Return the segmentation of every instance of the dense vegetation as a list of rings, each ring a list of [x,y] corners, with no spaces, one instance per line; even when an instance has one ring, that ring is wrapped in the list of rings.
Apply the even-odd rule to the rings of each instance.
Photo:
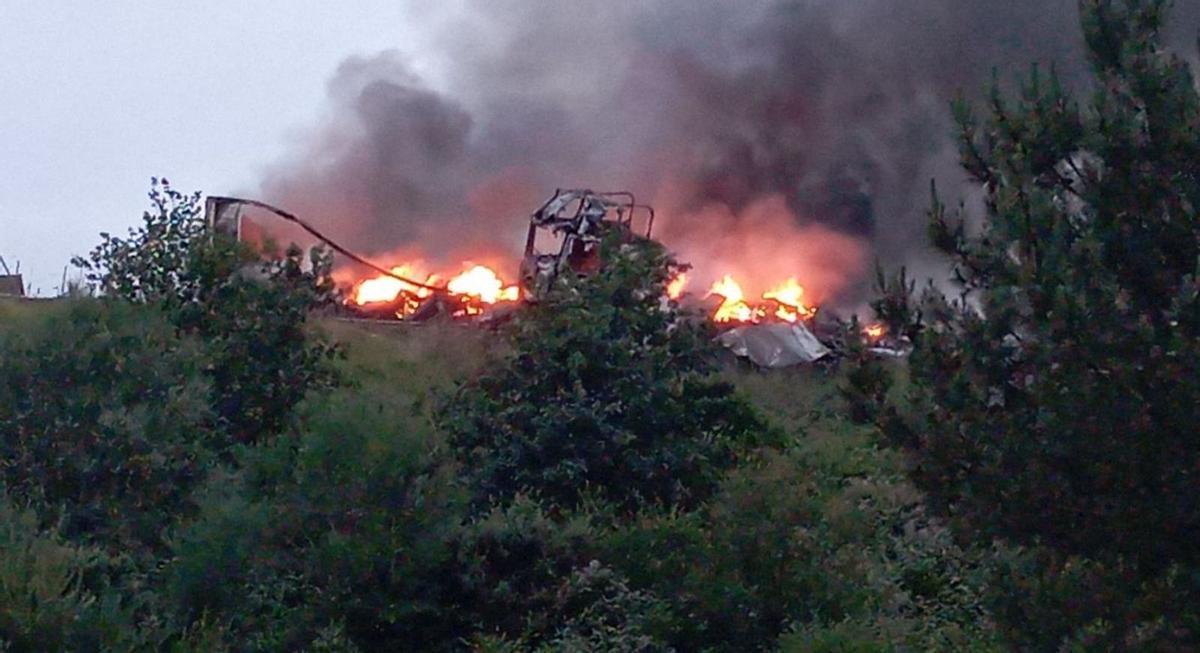
[[[1083,106],[1069,97],[1055,77],[1032,72],[1014,101],[994,89],[986,119],[960,104],[957,110],[963,166],[986,199],[981,224],[968,229],[968,216],[951,214],[934,197],[931,240],[953,260],[958,296],[949,298],[931,287],[918,299],[903,278],[887,282],[877,310],[917,340],[909,371],[912,382],[902,401],[884,406],[886,377],[859,369],[855,392],[862,416],[874,416],[888,440],[911,453],[913,480],[926,493],[927,505],[965,541],[987,546],[998,540],[1021,550],[1019,560],[997,571],[990,599],[994,615],[1011,643],[1045,651],[1068,641],[1087,650],[1200,650],[1200,431],[1200,285],[1200,222],[1200,94],[1187,64],[1160,51],[1157,37],[1170,3],[1153,1],[1084,2],[1084,31],[1095,73],[1095,93]]]
[[[896,460],[838,414],[833,382],[814,370],[771,377],[721,366],[706,322],[680,312],[664,295],[675,264],[654,243],[606,246],[611,265],[587,280],[569,280],[548,302],[524,313],[503,335],[450,326],[381,332],[318,318],[328,280],[321,255],[305,265],[296,251],[263,263],[218,238],[183,234],[199,219],[195,200],[158,184],[145,226],[124,239],[107,238],[90,259],[92,278],[106,292],[42,307],[0,304],[0,427],[4,428],[0,632],[9,650],[616,650],[639,651],[844,650],[848,645],[949,651],[992,643],[982,609],[974,554],[960,549],[927,517]],[[225,414],[228,379],[237,379],[242,406],[269,406],[255,430]],[[166,240],[178,245],[167,276],[152,266]]]
[[[915,342],[909,363],[875,361],[849,336],[853,361],[837,373],[805,368],[764,374],[723,361],[704,322],[664,296],[677,265],[658,245],[605,243],[606,268],[586,279],[569,279],[500,334],[449,325],[421,329],[369,328],[322,317],[333,296],[328,257],[318,251],[253,252],[205,231],[196,197],[155,182],[143,226],[78,260],[97,293],[43,305],[0,302],[0,651],[804,651],[1195,650],[1197,646],[1197,367],[1200,314],[1196,209],[1200,200],[1200,101],[1187,68],[1156,49],[1163,2],[1088,0],[1083,14],[1098,77],[1093,101],[1082,109],[1051,78],[1031,77],[1015,103],[996,90],[986,119],[960,105],[964,167],[982,187],[987,207],[977,230],[933,202],[933,239],[954,261],[962,293],[955,299],[881,272],[876,314]]]

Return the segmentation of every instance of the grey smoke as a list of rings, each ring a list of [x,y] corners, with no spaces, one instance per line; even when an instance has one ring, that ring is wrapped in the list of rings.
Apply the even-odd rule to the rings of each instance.
[[[952,196],[959,181],[947,104],[959,89],[976,97],[996,68],[1008,80],[1035,62],[1054,66],[1073,87],[1087,86],[1076,0],[668,0],[654,3],[610,0],[467,0],[449,5],[427,1],[430,58],[441,63],[438,84],[421,79],[397,51],[354,56],[342,63],[328,84],[329,116],[293,154],[272,169],[261,184],[267,199],[304,214],[361,251],[375,255],[410,246],[441,257],[488,246],[516,252],[525,215],[556,187],[629,188],[665,213],[662,236],[668,244],[720,237],[711,225],[697,225],[723,207],[720,229],[737,230],[747,208],[780,197],[797,225],[816,225],[860,239],[887,264],[928,262],[923,240],[929,178],[936,177]],[[1186,56],[1194,57],[1200,0],[1179,1],[1167,40]],[[844,299],[860,291],[862,260],[856,260],[840,289]]]

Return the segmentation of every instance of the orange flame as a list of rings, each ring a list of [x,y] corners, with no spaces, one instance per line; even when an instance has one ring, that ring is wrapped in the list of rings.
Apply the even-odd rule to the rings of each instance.
[[[666,290],[668,297],[673,300],[679,299],[682,295],[689,279],[687,273],[681,273],[669,281]]]
[[[762,295],[763,299],[776,301],[779,305],[775,313],[776,317],[789,322],[795,322],[801,319],[812,318],[816,313],[816,308],[807,306],[804,301],[804,288],[794,277],[789,279]]]
[[[428,297],[431,291],[395,278],[381,275],[375,278],[362,281],[356,287],[351,301],[360,306],[373,303],[394,302],[401,293],[409,293],[421,298]],[[415,278],[419,276],[410,264],[404,264],[390,269],[394,274],[410,278]],[[430,283],[435,279],[434,275],[429,275],[426,279],[426,283]]]
[[[759,322],[772,316],[778,319],[793,323],[813,318],[817,312],[817,307],[808,305],[804,300],[804,289],[795,278],[790,278],[763,294],[762,298],[772,304],[752,304],[746,301],[744,292],[739,284],[728,274],[712,285],[708,295],[720,295],[724,300],[713,316],[714,321],[721,323],[728,322]]]
[[[886,329],[884,325],[880,323],[876,323],[874,324],[868,325],[863,328],[863,333],[867,338],[873,342],[880,340],[886,333]]]
[[[750,303],[740,283],[728,274],[712,284],[707,296],[718,295],[723,299],[711,318],[718,323],[754,323],[774,319],[795,323],[813,318],[819,309],[805,302],[805,289],[795,277],[788,278],[761,295],[765,303]],[[483,313],[487,305],[520,300],[520,291],[516,285],[507,286],[494,270],[486,266],[465,263],[465,270],[450,278],[445,289],[456,301],[455,315],[477,315]],[[359,281],[355,286],[348,302],[361,306],[384,303],[397,305],[396,316],[403,318],[416,311],[435,291],[394,278],[382,275]],[[690,280],[688,273],[681,273],[668,281],[666,292],[671,299],[680,299]],[[422,278],[415,263],[407,263],[391,268],[394,274],[414,279]],[[864,328],[863,333],[874,342],[882,337],[885,331],[882,325],[874,324]],[[424,277],[427,284],[434,285],[440,277],[433,274]]]
[[[493,304],[499,301],[514,301],[519,298],[519,292],[516,286],[505,287],[503,283],[494,271],[485,266],[475,265],[466,271],[452,278],[447,285],[449,292],[455,295],[474,298],[486,304]]]
[[[476,315],[482,312],[485,305],[506,301],[515,301],[519,299],[519,290],[517,286],[506,286],[494,271],[486,266],[476,265],[451,278],[446,287],[448,292],[458,300],[461,306],[455,313],[462,315]],[[360,306],[383,303],[399,303],[395,316],[403,318],[417,310],[423,300],[431,296],[434,291],[391,277],[381,275],[377,277],[358,281],[348,302]],[[395,274],[411,278],[420,278],[412,264],[404,264],[390,269]],[[438,275],[430,274],[424,283],[434,286],[439,279]]]
[[[723,298],[723,302],[714,314],[713,319],[717,322],[726,322],[739,321],[744,322],[753,321],[756,312],[744,300],[744,293],[738,283],[729,275],[725,275],[723,278],[714,283],[710,290],[708,295],[717,295]]]

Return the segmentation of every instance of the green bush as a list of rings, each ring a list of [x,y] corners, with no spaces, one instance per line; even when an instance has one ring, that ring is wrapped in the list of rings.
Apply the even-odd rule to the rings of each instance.
[[[334,301],[335,289],[330,273],[333,259],[326,253],[314,248],[307,263],[299,249],[292,245],[279,257],[273,251],[256,252],[222,234],[208,230],[198,194],[185,195],[154,179],[149,195],[153,207],[143,215],[143,225],[122,238],[102,233],[103,241],[86,258],[76,257],[75,264],[83,269],[87,279],[103,296],[158,306],[181,333],[194,336],[204,345],[212,404],[222,427],[240,442],[251,442],[283,430],[297,405],[309,391],[331,387],[337,379],[329,363],[340,354],[338,349],[305,329],[310,312]]]
[[[95,599],[82,589],[82,575],[98,556],[40,533],[37,517],[30,513],[18,513],[6,499],[0,502],[0,644],[5,651],[29,651],[49,649],[60,649],[66,645],[71,626]]]
[[[512,353],[491,371],[465,387],[445,405],[442,422],[459,452],[478,504],[508,500],[520,493],[533,493],[553,506],[576,508],[585,495],[592,495],[632,512],[645,505],[695,506],[713,490],[722,472],[736,462],[738,449],[770,435],[766,426],[727,384],[713,380],[711,335],[699,322],[688,320],[665,298],[665,284],[681,270],[656,243],[619,244],[609,239],[601,254],[609,262],[601,271],[585,279],[564,279],[554,294],[519,317],[511,338]]]
[[[66,306],[23,330],[0,334],[0,480],[13,498],[36,505],[47,519],[61,511],[64,536],[100,543],[117,552],[159,547],[163,528],[189,512],[189,489],[202,480],[219,444],[212,437],[213,414],[205,400],[208,388],[202,376],[202,360],[195,342],[179,338],[158,313],[122,304],[88,300],[71,300]]]
[[[461,564],[471,592],[465,607],[473,613],[472,620],[481,633],[519,640],[531,646],[541,645],[559,623],[555,608],[562,581],[593,560],[598,529],[587,514],[568,515],[550,514],[542,504],[525,496],[516,496],[507,506],[497,507],[465,524],[457,542]]]
[[[792,451],[762,451],[756,459],[732,472],[707,507],[693,513],[646,516],[602,538],[600,558],[628,577],[631,586],[662,598],[674,616],[666,641],[680,651],[734,651],[773,650],[782,634],[788,643],[852,622],[869,634],[870,650],[956,651],[989,644],[992,637],[983,603],[978,558],[956,547],[947,533],[922,515],[918,495],[905,485],[886,458],[864,446],[862,435],[811,433]]]
[[[559,589],[553,609],[561,624],[555,628],[553,637],[537,650],[547,652],[585,653],[595,651],[609,651],[615,653],[663,653],[673,650],[663,642],[664,630],[669,622],[669,607],[651,594],[631,589],[625,579],[611,569],[594,560],[585,567],[574,571]]]
[[[474,637],[470,638],[475,650],[551,651],[564,650],[664,651],[672,622],[667,604],[645,591],[635,589],[623,575],[594,557],[603,553],[599,543],[606,536],[605,517],[593,512],[551,515],[536,501],[520,495],[507,506],[497,507],[466,525],[459,540],[460,560],[472,591],[463,608],[473,615]]]
[[[108,559],[100,550],[67,542],[54,529],[44,530],[37,515],[32,510],[18,510],[8,497],[0,495],[0,650],[15,653],[53,650],[92,651],[149,649],[150,638],[138,629],[131,611],[116,589],[105,585],[109,569]]]
[[[283,438],[239,450],[237,475],[213,478],[202,495],[200,516],[173,539],[173,560],[167,570],[169,599],[188,620],[207,614],[228,625],[232,637],[262,651],[315,647],[321,633],[336,627],[337,637],[364,650],[453,650],[457,638],[470,630],[456,545],[459,526],[466,517],[466,499],[454,481],[453,470],[425,420],[401,395],[373,382],[311,398],[302,410],[304,428],[296,439]]]

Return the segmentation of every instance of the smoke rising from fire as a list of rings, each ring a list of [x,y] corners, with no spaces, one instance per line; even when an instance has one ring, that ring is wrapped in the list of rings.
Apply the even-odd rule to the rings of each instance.
[[[962,177],[955,164],[948,103],[959,88],[972,95],[984,87],[994,66],[1008,79],[1034,62],[1053,64],[1069,84],[1087,85],[1076,0],[790,0],[669,0],[658,2],[587,0],[558,3],[529,0],[417,1],[428,17],[419,54],[435,75],[423,79],[397,50],[348,57],[328,82],[328,115],[288,157],[271,168],[260,183],[264,198],[307,217],[351,247],[389,264],[388,252],[400,251],[441,263],[508,258],[514,271],[528,213],[558,186],[630,190],[659,209],[658,237],[695,267],[703,284],[731,271],[747,279],[750,293],[787,276],[798,276],[818,299],[847,302],[861,296],[865,270],[873,258],[932,271],[923,242],[929,178],[937,177],[951,194]],[[1200,2],[1185,2],[1174,12],[1169,39],[1188,55],[1200,17]]]

